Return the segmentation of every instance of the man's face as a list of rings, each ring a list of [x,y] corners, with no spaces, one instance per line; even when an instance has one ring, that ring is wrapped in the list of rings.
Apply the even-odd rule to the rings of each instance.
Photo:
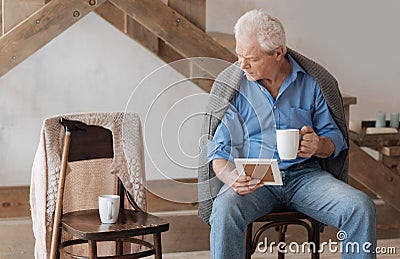
[[[248,80],[253,81],[270,78],[274,77],[278,70],[279,66],[276,54],[269,55],[262,50],[260,45],[255,37],[251,38],[249,37],[245,37],[236,39],[236,52],[238,56],[238,61],[242,70],[244,71],[246,75]]]

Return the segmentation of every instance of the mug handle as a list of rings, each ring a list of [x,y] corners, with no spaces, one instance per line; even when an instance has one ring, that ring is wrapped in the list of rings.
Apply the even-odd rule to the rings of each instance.
[[[113,208],[112,204],[112,201],[107,201],[107,219],[110,220],[112,219],[112,206]]]

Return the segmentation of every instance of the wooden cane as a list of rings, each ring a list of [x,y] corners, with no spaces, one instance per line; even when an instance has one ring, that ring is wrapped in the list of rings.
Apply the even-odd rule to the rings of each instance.
[[[63,202],[63,196],[64,192],[65,180],[67,165],[68,155],[70,146],[71,136],[71,132],[66,129],[63,149],[61,165],[59,182],[55,213],[53,223],[53,229],[51,242],[50,259],[56,259],[57,253],[58,244],[60,232],[60,224]]]

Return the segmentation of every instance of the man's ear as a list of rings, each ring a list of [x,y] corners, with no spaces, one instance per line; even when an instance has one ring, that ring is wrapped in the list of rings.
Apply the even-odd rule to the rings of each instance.
[[[277,62],[278,61],[279,61],[283,59],[284,57],[284,50],[282,46],[281,46],[277,48],[275,52]]]

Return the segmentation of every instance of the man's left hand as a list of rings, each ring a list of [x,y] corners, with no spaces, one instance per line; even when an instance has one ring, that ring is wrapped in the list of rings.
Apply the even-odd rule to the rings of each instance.
[[[302,137],[300,143],[298,156],[304,158],[309,158],[315,154],[317,152],[319,145],[320,138],[318,136],[310,126],[303,126],[299,132]]]
[[[325,136],[319,137],[315,132],[310,126],[303,126],[300,131],[300,135],[302,136],[299,149],[298,156],[304,158],[310,158],[311,156],[315,156],[321,158],[327,158],[331,156],[334,152],[335,146],[331,139]]]

